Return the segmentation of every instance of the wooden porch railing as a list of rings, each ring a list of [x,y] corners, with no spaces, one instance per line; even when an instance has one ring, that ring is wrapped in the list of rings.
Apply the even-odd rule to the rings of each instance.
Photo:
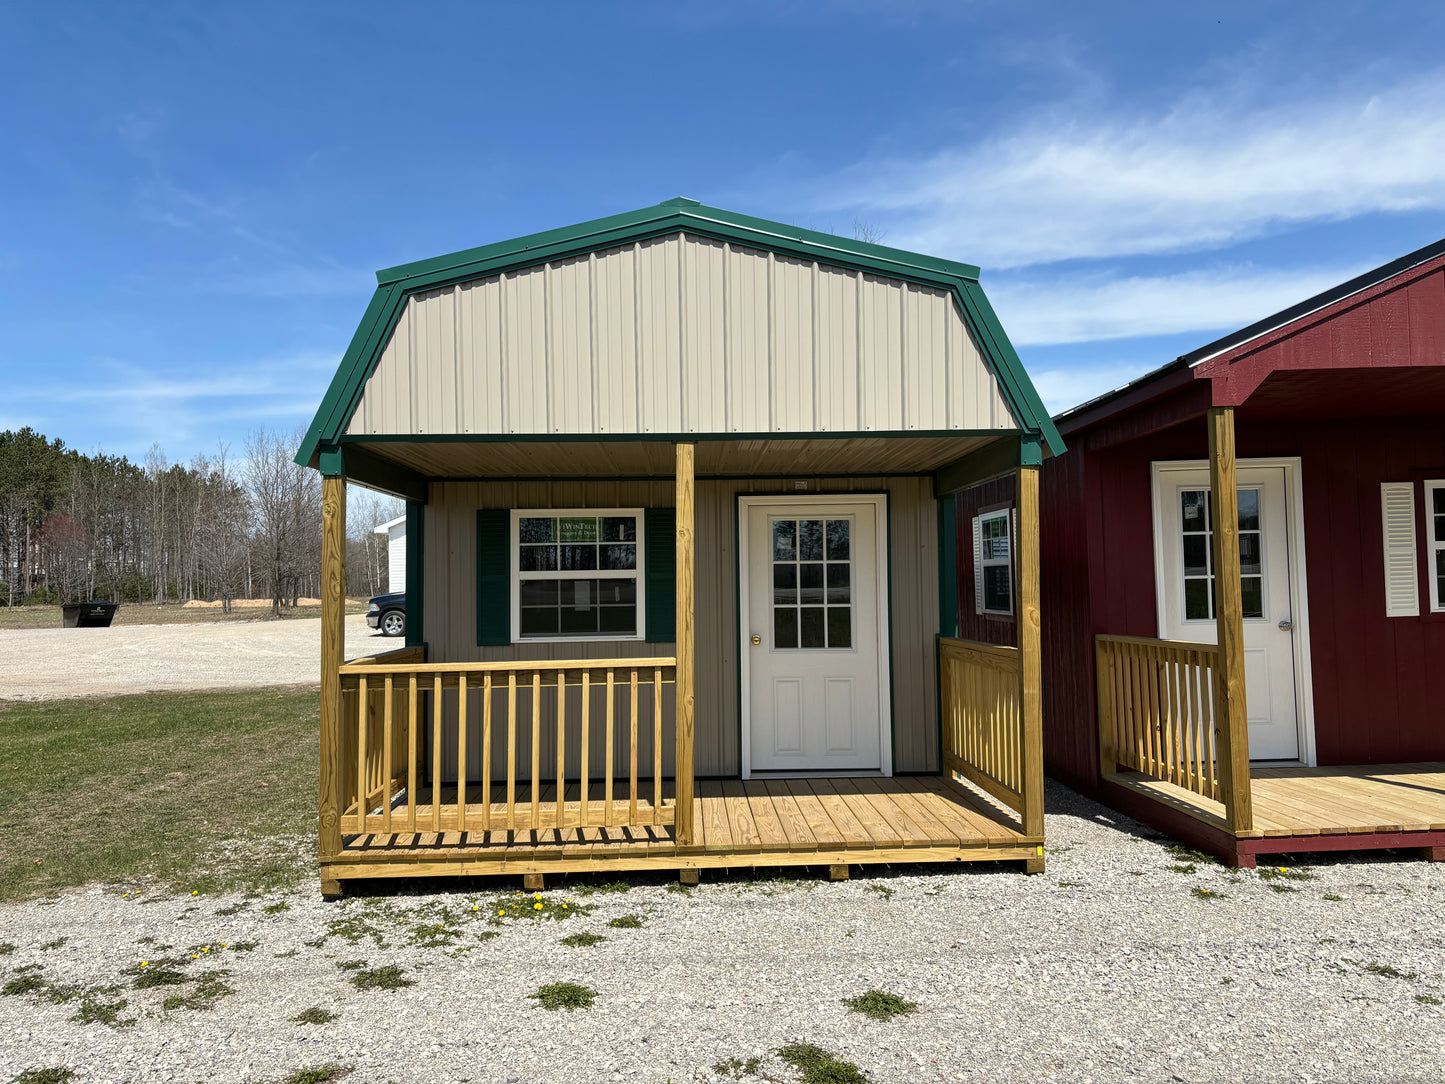
[[[1021,655],[1018,648],[941,637],[938,645],[943,737],[942,759],[945,770],[958,773],[1027,818],[1031,804],[1027,799],[1031,787],[1042,787],[1042,749],[1028,739],[1024,720]],[[1025,826],[1026,834],[1042,834],[1042,802],[1038,802],[1038,827]]]
[[[664,688],[675,683],[675,658],[487,662],[436,664],[401,651],[346,664],[341,667],[341,777],[338,801],[342,834],[443,832],[669,825],[674,821],[675,801],[663,797]],[[651,771],[645,773],[638,757],[650,729]],[[504,763],[494,764],[494,745],[500,750],[505,733]],[[469,750],[479,745],[479,766],[469,766]],[[615,782],[626,781],[626,797],[614,797]],[[544,739],[551,739],[550,763],[543,764]],[[593,752],[594,738],[604,741],[600,755]]]
[[[1102,771],[1108,776],[1120,765],[1217,801],[1224,801],[1215,738],[1217,645],[1101,634],[1096,641],[1098,703]]]

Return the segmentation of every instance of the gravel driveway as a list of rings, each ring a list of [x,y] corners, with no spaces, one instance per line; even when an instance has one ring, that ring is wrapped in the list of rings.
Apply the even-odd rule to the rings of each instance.
[[[832,885],[822,880],[709,883],[686,895],[657,878],[623,893],[583,894],[560,884],[542,896],[549,911],[571,900],[567,921],[536,919],[513,882],[322,903],[312,890],[282,897],[178,898],[99,887],[0,910],[0,982],[37,988],[0,998],[0,1079],[30,1068],[69,1066],[79,1080],[275,1082],[299,1070],[331,1065],[356,1068],[349,1082],[470,1082],[800,1080],[774,1053],[788,1043],[814,1043],[878,1081],[1438,1082],[1445,1062],[1445,866],[1406,860],[1335,860],[1272,877],[1179,858],[1141,827],[1051,785],[1047,831],[1053,847],[1048,874],[1031,878],[1001,867],[899,868]],[[876,987],[917,1003],[916,1013],[881,1023],[850,1012],[840,1001]],[[559,980],[580,983],[597,992],[590,1010],[545,1012],[530,995]],[[351,982],[391,964],[414,986],[361,990]],[[171,957],[174,984],[134,990],[135,975]],[[608,938],[592,947],[568,947],[559,939],[583,931]],[[134,1025],[72,1022],[87,1009]],[[614,928],[614,919],[640,915],[642,928]],[[308,1008],[326,1023],[290,1022]]]
[[[123,626],[100,629],[0,630],[0,699],[41,699],[112,695],[157,690],[189,690],[315,683],[319,682],[320,618]],[[346,651],[348,659],[397,647],[399,641],[373,634],[361,614],[346,617]]]

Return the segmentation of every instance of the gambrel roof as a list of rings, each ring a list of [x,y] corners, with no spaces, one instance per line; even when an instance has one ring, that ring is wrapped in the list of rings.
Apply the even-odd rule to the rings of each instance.
[[[674,199],[640,210],[379,271],[377,289],[298,453],[297,462],[316,466],[323,451],[352,443],[553,439],[665,439],[955,435],[962,433],[1016,434],[1057,454],[1063,444],[986,297],[973,266],[824,234]]]

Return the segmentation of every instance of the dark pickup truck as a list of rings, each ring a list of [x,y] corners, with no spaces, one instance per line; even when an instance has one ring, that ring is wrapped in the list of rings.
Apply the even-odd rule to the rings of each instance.
[[[385,636],[400,636],[405,633],[406,623],[406,593],[380,594],[371,598],[366,616],[367,624],[374,629],[379,629]]]

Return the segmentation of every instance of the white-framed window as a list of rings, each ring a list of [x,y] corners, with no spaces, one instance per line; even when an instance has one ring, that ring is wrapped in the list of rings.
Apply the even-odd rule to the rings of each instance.
[[[982,513],[973,519],[975,583],[975,612],[985,614],[1013,615],[1012,555],[1013,519],[1009,508]]]
[[[1427,578],[1429,583],[1431,612],[1445,612],[1445,480],[1429,480],[1424,483],[1425,506],[1427,521],[1426,528],[1428,549],[1427,554]]]
[[[644,636],[643,509],[519,509],[511,512],[513,642],[640,639]]]

